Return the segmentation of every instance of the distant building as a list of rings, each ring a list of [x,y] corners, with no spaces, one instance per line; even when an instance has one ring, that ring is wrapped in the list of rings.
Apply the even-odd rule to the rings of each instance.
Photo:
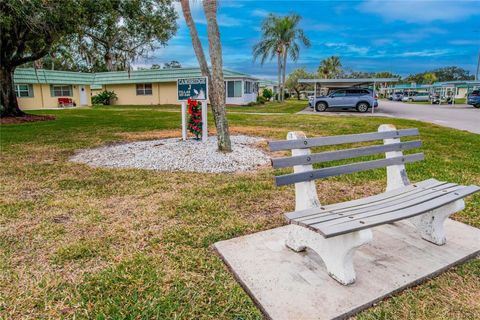
[[[471,91],[480,87],[480,82],[476,81],[464,80],[466,81],[458,81],[436,82],[430,85],[422,85],[413,83],[411,84],[399,84],[392,86],[383,88],[383,92],[384,92],[386,96],[395,92],[426,92],[435,93],[439,94],[443,96],[453,96],[457,99],[461,99],[466,97]]]
[[[263,79],[259,81],[259,95],[262,95],[264,89],[271,89],[274,94],[277,93],[278,87],[278,83],[274,81],[265,79]]]
[[[177,78],[184,78],[201,76],[200,68],[183,68],[111,72],[88,73],[26,68],[17,68],[14,75],[15,89],[20,108],[27,109],[55,108],[59,106],[59,98],[71,98],[76,106],[91,106],[91,97],[105,90],[115,92],[118,99],[113,101],[113,105],[147,105],[178,104],[176,82]],[[226,105],[245,105],[256,100],[258,93],[258,80],[250,75],[232,71],[224,70],[226,101]]]

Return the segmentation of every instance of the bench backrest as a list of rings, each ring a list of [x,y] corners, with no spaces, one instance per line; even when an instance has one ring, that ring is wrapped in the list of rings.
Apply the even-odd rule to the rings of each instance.
[[[423,160],[424,156],[423,153],[419,153],[407,155],[395,152],[421,147],[422,143],[418,140],[405,142],[400,142],[399,137],[417,136],[419,133],[418,129],[413,129],[391,130],[387,131],[358,134],[333,136],[276,141],[269,142],[270,151],[292,150],[293,156],[276,158],[272,159],[272,164],[273,168],[281,168],[294,166],[303,166],[337,160],[347,159],[382,153],[391,154],[385,159],[366,161],[318,169],[298,170],[291,174],[282,175],[275,178],[278,186],[308,181],[338,175],[403,164]],[[371,141],[384,140],[385,145],[375,145],[371,146],[310,154],[310,152],[298,152],[299,150],[322,146],[327,146]]]
[[[73,101],[73,99],[69,98],[58,98],[58,102],[61,103],[72,103]]]

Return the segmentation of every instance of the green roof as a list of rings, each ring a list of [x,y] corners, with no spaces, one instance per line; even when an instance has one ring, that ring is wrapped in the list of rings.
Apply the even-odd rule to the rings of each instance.
[[[398,89],[427,89],[431,87],[430,85],[426,85],[416,84],[415,85],[409,84],[398,84],[396,85],[395,85],[391,88]]]
[[[266,79],[260,79],[259,84],[260,87],[272,86],[276,86],[279,84],[275,81],[274,81]]]
[[[36,84],[40,83],[51,84],[91,84],[93,81],[95,75],[91,73],[74,72],[66,71],[56,71],[43,69],[23,68],[16,68],[14,75],[14,83]]]
[[[174,82],[179,78],[200,77],[201,73],[199,68],[187,68],[165,69],[125,71],[115,72],[108,72],[88,73],[64,71],[56,71],[43,69],[23,68],[17,68],[14,75],[14,83],[24,83],[33,84],[37,83],[54,84],[89,84],[97,88],[105,84],[119,84],[142,83],[169,82]],[[243,78],[256,79],[247,74],[228,70],[224,70],[224,77],[228,79],[235,78]]]
[[[139,83],[162,82],[173,82],[180,78],[198,77],[202,76],[199,68],[175,68],[171,69],[140,70],[128,72],[126,71],[116,72],[101,72],[95,74],[94,84],[120,84]],[[249,75],[243,73],[226,70],[224,70],[224,78],[253,78]]]

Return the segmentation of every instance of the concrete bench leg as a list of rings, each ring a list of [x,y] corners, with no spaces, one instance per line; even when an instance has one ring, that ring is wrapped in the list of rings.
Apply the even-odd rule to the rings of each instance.
[[[351,284],[355,282],[355,273],[353,263],[353,257],[356,248],[371,241],[372,237],[372,233],[370,229],[363,230],[330,238],[325,238],[320,234],[301,226],[295,225],[291,225],[292,229],[287,237],[286,244],[289,248],[297,252],[305,250],[308,247],[318,254],[322,259],[330,276],[341,284],[346,285]]]
[[[452,214],[459,211],[463,210],[465,208],[465,204],[463,200],[458,200],[454,202],[444,206],[425,213],[421,215],[410,218],[409,221],[415,226],[417,230],[421,235],[422,238],[437,245],[444,245],[446,242],[446,237],[444,227],[444,223],[447,218]]]

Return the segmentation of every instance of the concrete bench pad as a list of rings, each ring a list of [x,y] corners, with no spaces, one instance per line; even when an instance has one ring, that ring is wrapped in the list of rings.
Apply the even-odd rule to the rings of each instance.
[[[423,240],[411,225],[404,221],[373,228],[373,241],[357,249],[354,260],[358,280],[352,285],[344,287],[329,276],[320,257],[310,250],[301,253],[297,253],[287,248],[284,243],[290,229],[290,225],[215,243],[214,247],[240,283],[267,318],[276,320],[285,319],[340,319],[348,317],[399,291],[422,282],[440,273],[453,266],[476,256],[480,253],[480,229],[475,228],[452,220],[446,220],[445,225],[448,241],[446,245],[439,246]]]

